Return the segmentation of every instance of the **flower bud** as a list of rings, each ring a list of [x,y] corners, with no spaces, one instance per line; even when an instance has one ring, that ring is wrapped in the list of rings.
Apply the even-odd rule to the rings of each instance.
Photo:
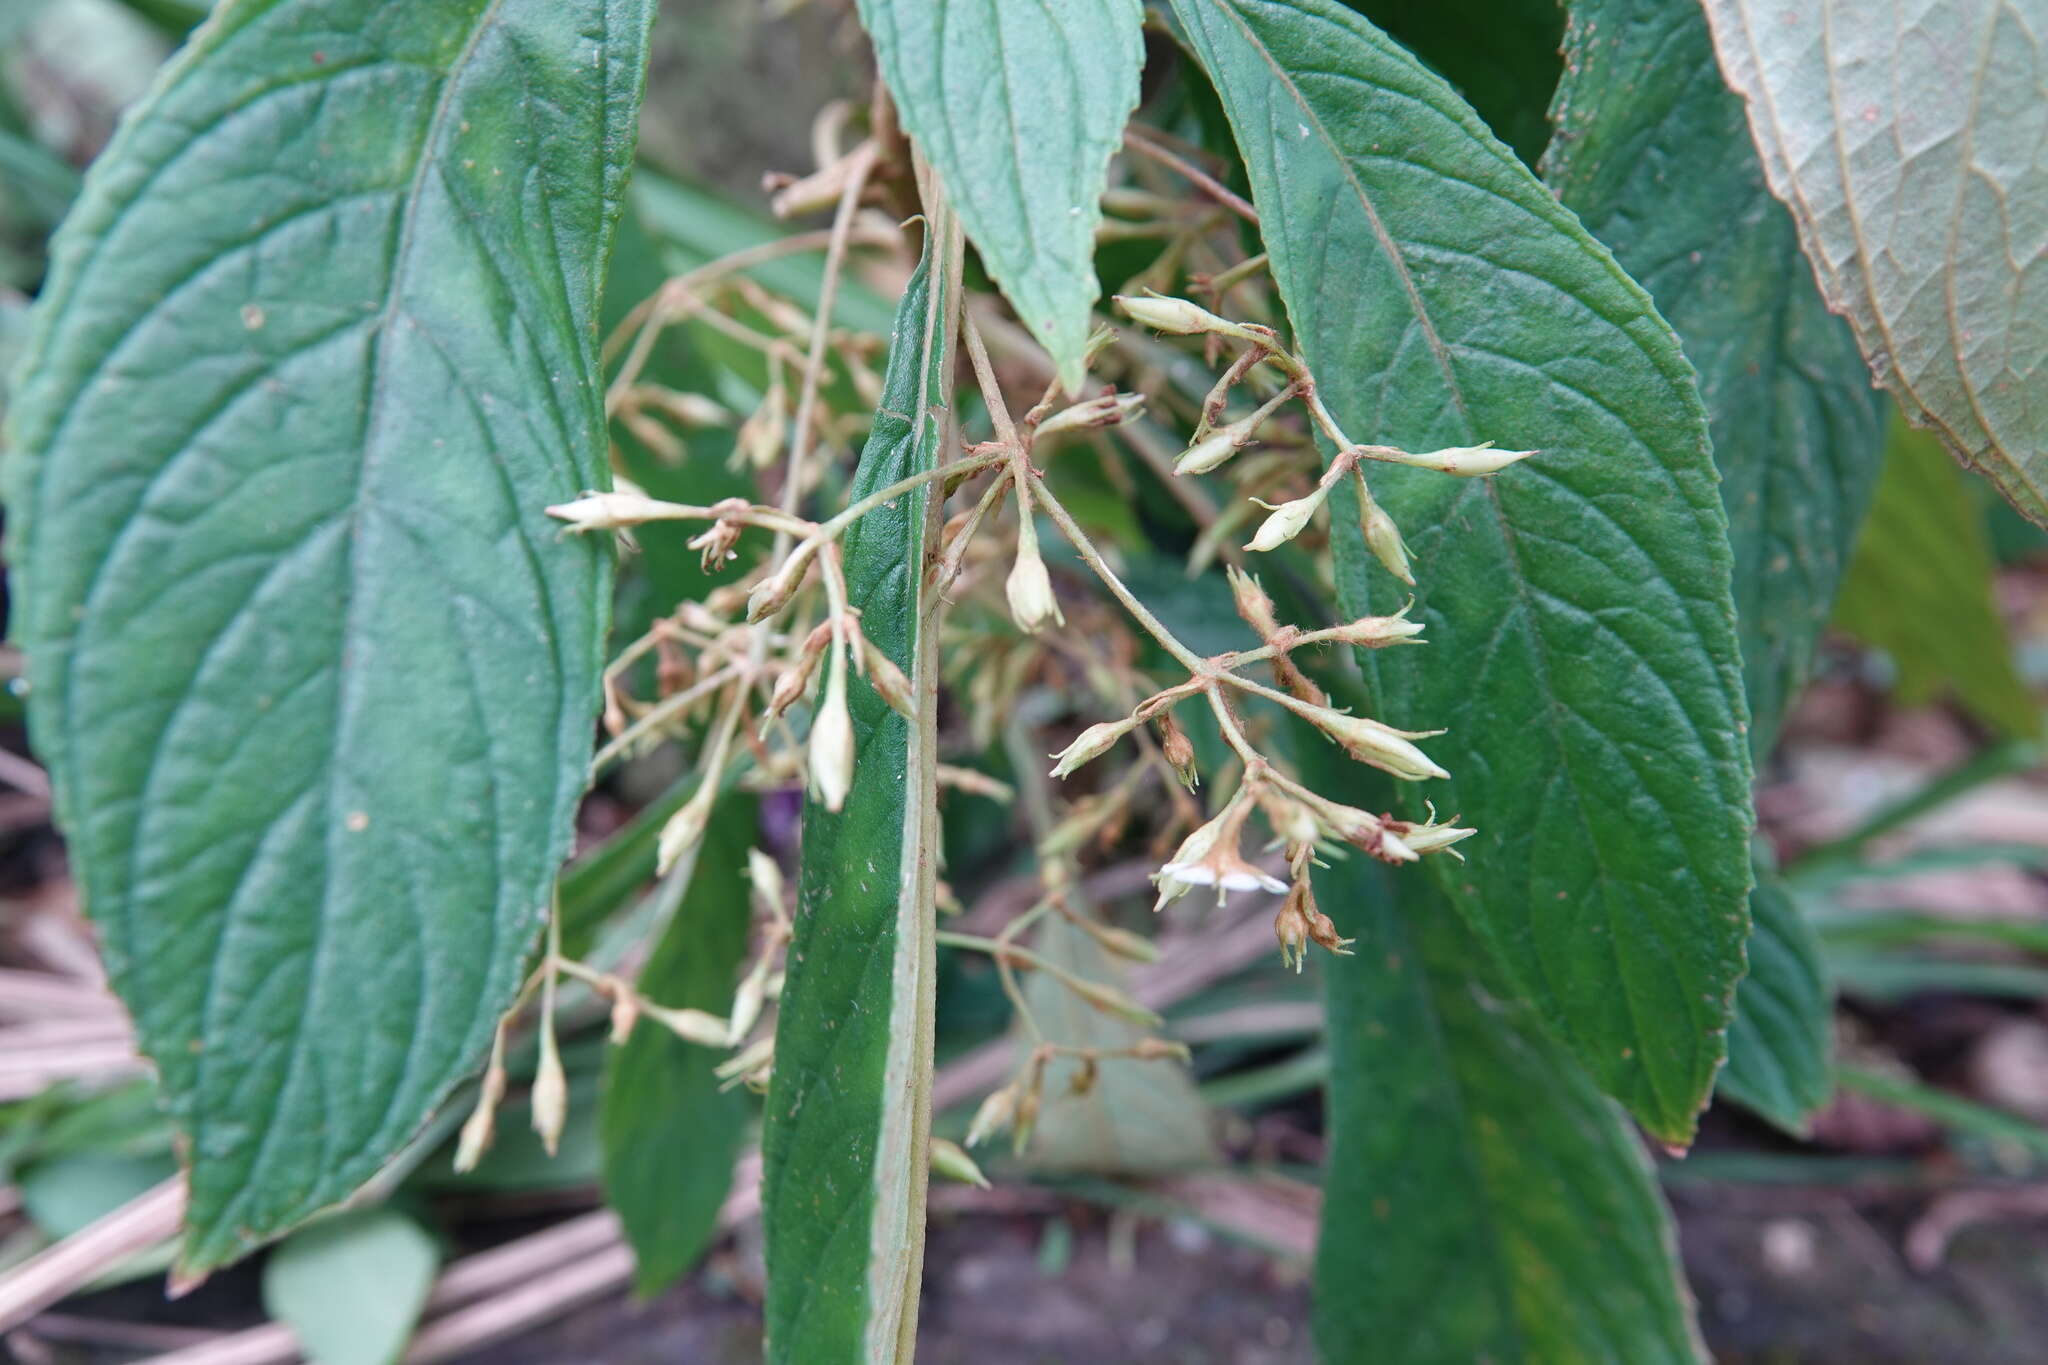
[[[1187,1063],[1192,1061],[1191,1051],[1185,1043],[1149,1036],[1142,1039],[1132,1047],[1132,1058],[1139,1060],[1176,1060]]]
[[[1365,490],[1361,479],[1359,486],[1361,497],[1361,530],[1366,543],[1387,570],[1403,582],[1413,586],[1415,581],[1409,565],[1409,554],[1398,528],[1389,515]]]
[[[932,1174],[985,1189],[991,1188],[991,1184],[968,1153],[959,1145],[945,1139],[933,1137],[929,1139],[929,1163]]]
[[[1142,394],[1110,393],[1072,405],[1048,417],[1037,426],[1035,435],[1040,438],[1064,431],[1094,429],[1116,425],[1136,417],[1142,412],[1145,400]]]
[[[1425,628],[1423,623],[1407,619],[1405,607],[1402,612],[1389,616],[1367,616],[1327,631],[1327,638],[1335,642],[1369,648],[1377,648],[1412,642]]]
[[[745,1039],[759,1019],[765,1002],[770,964],[769,955],[764,952],[756,961],[736,991],[725,1034],[725,1045],[736,1047]]]
[[[570,502],[544,508],[547,515],[567,523],[567,533],[580,533],[599,530],[621,530],[637,526],[647,521],[660,519],[670,504],[651,498],[636,490],[619,490],[608,492],[589,492]]]
[[[1456,826],[1454,821],[1421,823],[1391,820],[1387,822],[1388,827],[1401,841],[1403,845],[1419,855],[1445,850],[1478,832],[1475,828]],[[1453,852],[1454,857],[1462,856]]]
[[[664,823],[658,837],[657,852],[657,875],[665,875],[699,845],[708,822],[711,804],[717,794],[715,783],[707,782]]]
[[[1072,984],[1075,993],[1092,1007],[1146,1028],[1156,1028],[1163,1022],[1158,1014],[1142,1005],[1121,990],[1103,983],[1077,977]]]
[[[1412,738],[1426,738],[1444,731],[1403,732],[1366,717],[1358,717],[1331,710],[1325,710],[1310,719],[1340,744],[1354,757],[1404,780],[1414,781],[1429,778],[1448,778],[1448,774],[1408,740]]]
[[[660,1007],[643,1002],[643,1012],[683,1041],[700,1046],[722,1050],[729,1046],[727,1039],[730,1031],[728,1021],[701,1009]]]
[[[1307,526],[1327,495],[1327,486],[1319,485],[1313,492],[1306,496],[1277,505],[1269,504],[1257,499],[1252,500],[1269,509],[1270,514],[1260,526],[1253,539],[1244,547],[1249,551],[1270,551],[1291,540]]]
[[[535,1077],[529,1093],[530,1110],[533,1129],[539,1136],[549,1158],[557,1154],[561,1134],[566,1124],[568,1096],[566,1076],[550,1028],[544,1023]]]
[[[983,1101],[974,1115],[965,1139],[966,1146],[976,1146],[1007,1129],[1015,1118],[1020,1096],[1020,1086],[1013,1081],[990,1093]]]
[[[773,857],[758,847],[751,847],[748,852],[748,876],[756,897],[764,903],[775,917],[780,918],[785,899],[785,883],[780,866]]]
[[[1490,476],[1511,465],[1539,452],[1495,449],[1493,442],[1489,441],[1477,446],[1448,448],[1417,454],[1374,448],[1374,458],[1464,477],[1479,477]]]
[[[1012,617],[1019,629],[1027,633],[1036,633],[1049,619],[1064,625],[1064,619],[1051,586],[1048,572],[1039,551],[1034,533],[1021,538],[1016,562],[1006,582],[1006,592]]]
[[[504,1065],[494,1059],[484,1074],[476,1104],[462,1128],[454,1161],[454,1170],[462,1174],[473,1170],[494,1140],[496,1111],[504,1096],[507,1078]]]
[[[837,660],[826,685],[824,702],[814,719],[807,748],[808,763],[812,789],[827,809],[836,812],[841,809],[850,788],[855,758],[855,742],[846,698],[845,663]]]
[[[1240,336],[1244,333],[1239,326],[1187,300],[1149,293],[1143,296],[1114,296],[1114,302],[1135,321],[1156,331],[1178,335],[1211,334]]]
[[[1216,429],[1183,452],[1176,460],[1172,471],[1177,475],[1200,475],[1214,470],[1251,441],[1264,415],[1262,411]]]
[[[611,991],[612,1005],[610,1016],[610,1041],[617,1046],[628,1041],[640,1014],[640,1002],[636,991],[622,982],[615,982]]]
[[[1064,778],[1088,762],[1106,752],[1135,727],[1137,722],[1129,717],[1120,720],[1098,723],[1087,728],[1061,752],[1054,756],[1057,762],[1049,774],[1056,778]]]

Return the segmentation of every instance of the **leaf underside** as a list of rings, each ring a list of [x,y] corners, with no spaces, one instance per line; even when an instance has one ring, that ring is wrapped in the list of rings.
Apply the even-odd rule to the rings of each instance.
[[[766,1321],[770,1362],[894,1359],[921,1264],[926,1131],[920,1090],[928,1085],[931,1040],[923,1034],[933,976],[929,930],[931,789],[921,780],[929,740],[856,677],[847,686],[856,744],[853,784],[839,813],[806,801],[798,904],[776,1032],[775,1062],[763,1128],[763,1214],[768,1272]],[[945,423],[933,408],[945,402],[944,280],[935,279],[930,249],[899,306],[878,414],[848,494],[856,499],[936,464]],[[861,517],[841,539],[848,598],[868,638],[908,673],[921,696],[929,682],[928,655],[919,639],[918,604],[929,527],[930,497],[922,489]]]
[[[1033,336],[1050,352],[1067,392],[1078,397],[1097,286],[1093,242],[1109,167],[1138,96],[1143,54],[1141,0],[1063,0],[1059,5],[1017,4],[1001,0],[859,0],[859,11],[901,119],[945,184],[967,236]]]
[[[59,241],[13,423],[7,493],[34,741],[51,769],[82,892],[186,1147],[191,1192],[184,1269],[215,1267],[350,1193],[408,1138],[480,1054],[546,912],[589,755],[610,570],[603,544],[563,540],[541,509],[603,480],[604,436],[593,327],[611,226],[629,167],[651,9],[647,0],[248,0],[223,9],[174,61],[95,166]]]
[[[1722,71],[1747,102],[1749,124],[1773,190],[1791,209],[1822,292],[1853,324],[1871,369],[1915,423],[1934,428],[1957,458],[1983,473],[2024,516],[2048,526],[2048,248],[2048,5],[2041,0],[1977,0],[1873,6],[1837,0],[1705,0]]]
[[[1427,648],[1380,651],[1363,659],[1379,717],[1402,727],[1449,728],[1427,748],[1454,777],[1402,795],[1411,814],[1428,798],[1481,831],[1462,847],[1470,861],[1431,860],[1443,891],[1500,960],[1513,984],[1606,1090],[1665,1142],[1687,1142],[1718,1065],[1747,930],[1749,775],[1725,522],[1709,454],[1705,416],[1677,341],[1644,294],[1440,81],[1359,18],[1319,0],[1174,0],[1187,38],[1217,86],[1245,156],[1274,274],[1322,393],[1351,439],[1421,450],[1488,440],[1543,452],[1489,481],[1374,466],[1367,472],[1412,548]],[[1368,562],[1350,498],[1332,497],[1341,601],[1350,613],[1398,608],[1407,590]]]
[[[1570,13],[1568,73],[1553,105],[1558,131],[1542,167],[1560,198],[1642,283],[1678,334],[1695,369],[1709,418],[1734,560],[1733,584],[1755,758],[1769,756],[1786,709],[1805,682],[1880,468],[1886,402],[1873,387],[1850,328],[1827,310],[1801,253],[1792,219],[1771,194],[1750,139],[1741,100],[1722,82],[1698,0],[1579,0]],[[1787,939],[1811,940],[1794,906],[1760,889],[1752,898],[1751,973],[1739,991],[1721,1090],[1754,1098],[1773,1120],[1796,1129],[1827,1096],[1830,993],[1817,975],[1760,980],[1789,963]],[[1745,1019],[1750,1009],[1771,1011],[1769,1018]]]

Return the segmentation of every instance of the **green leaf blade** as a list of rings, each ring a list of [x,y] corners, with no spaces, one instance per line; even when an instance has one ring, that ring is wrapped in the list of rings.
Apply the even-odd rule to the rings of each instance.
[[[1748,948],[1749,971],[1738,989],[1735,1017],[1729,1031],[1727,1064],[1717,1081],[1717,1090],[1791,1134],[1804,1136],[1812,1114],[1828,1102],[1833,1092],[1832,1051],[1833,990],[1824,965],[1820,941],[1780,877],[1762,869],[1750,901],[1753,929]]]
[[[1678,1271],[1673,1232],[1641,1148],[1618,1112],[1523,1006],[1511,1002],[1487,955],[1439,894],[1416,878],[1386,877],[1355,859],[1317,874],[1319,894],[1343,933],[1359,938],[1358,954],[1325,972],[1332,1065],[1326,1091],[1330,1134],[1322,1229],[1316,1263],[1314,1328],[1323,1360],[1443,1365],[1473,1361],[1688,1365],[1705,1359]]]
[[[1705,0],[1722,72],[1747,103],[1750,127],[1774,192],[1791,209],[1821,291],[1852,323],[1872,371],[1914,423],[1935,429],[1954,456],[1985,475],[2023,515],[2048,526],[2048,405],[2039,398],[2048,366],[2048,235],[2048,142],[2039,131],[2048,103],[2048,9],[2036,0],[1975,0],[1934,10],[1873,12],[1842,0],[1792,5],[1763,0]]]
[[[897,714],[858,678],[847,683],[856,748],[853,783],[840,812],[806,800],[798,902],[776,1032],[776,1054],[763,1128],[763,1216],[769,1279],[765,1310],[770,1362],[894,1360],[914,1329],[922,1250],[932,1037],[936,809],[929,690],[935,682],[933,641],[920,627],[920,592],[936,506],[922,488],[860,518],[841,539],[848,598],[869,640],[903,668],[924,705],[918,725]],[[848,494],[852,501],[937,464],[951,357],[947,294],[958,284],[941,267],[953,252],[929,247],[898,310],[878,414]]]
[[[427,7],[333,0],[235,5],[198,34],[96,165],[58,243],[12,425],[7,486],[35,742],[51,768],[84,896],[190,1154],[187,1272],[213,1268],[346,1196],[408,1138],[480,1054],[546,912],[588,758],[610,565],[603,545],[563,540],[541,509],[603,480],[604,434],[593,328],[609,235],[629,163],[651,9],[641,0],[477,0]]]
[[[1189,41],[1215,80],[1246,157],[1277,282],[1324,397],[1352,439],[1423,450],[1490,439],[1543,452],[1488,482],[1373,466],[1372,486],[1408,536],[1430,645],[1365,658],[1379,717],[1397,726],[1449,728],[1427,747],[1454,778],[1402,796],[1417,814],[1424,795],[1479,828],[1466,864],[1432,864],[1448,897],[1597,1080],[1665,1142],[1685,1143],[1717,1069],[1747,928],[1749,778],[1725,524],[1708,452],[1705,418],[1678,343],[1641,291],[1446,87],[1362,20],[1320,1],[1175,0]],[[1368,562],[1349,498],[1332,497],[1341,597],[1347,611],[1394,610],[1406,592]]]
[[[1580,0],[1572,7],[1568,41],[1572,60],[1553,107],[1558,129],[1542,169],[1561,199],[1649,292],[1683,343],[1707,407],[1734,557],[1734,591],[1750,709],[1752,754],[1767,756],[1789,702],[1803,685],[1876,481],[1883,444],[1884,401],[1871,386],[1851,329],[1831,313],[1813,285],[1791,218],[1771,195],[1748,135],[1741,101],[1721,82],[1704,16],[1695,0]]]
[[[1035,338],[1051,353],[1066,391],[1079,396],[1092,305],[1099,293],[1094,267],[1094,241],[1109,164],[1139,96],[1142,6],[1137,0],[1072,0],[1057,6],[1018,5],[999,0],[933,4],[926,0],[860,0],[859,9],[901,119],[942,179],[969,238]]]

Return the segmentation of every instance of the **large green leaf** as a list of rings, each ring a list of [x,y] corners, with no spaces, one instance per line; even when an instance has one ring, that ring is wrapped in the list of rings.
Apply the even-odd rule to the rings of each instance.
[[[1032,334],[1050,351],[1067,391],[1077,394],[1083,379],[1083,356],[1098,288],[1094,265],[1094,237],[1109,163],[1138,99],[1143,53],[1140,0],[1065,0],[1059,5],[1020,4],[1010,0],[859,0],[859,9],[901,120],[946,184],[968,237]]]
[[[1447,87],[1364,21],[1321,0],[1174,0],[1189,40],[1216,82],[1246,157],[1275,276],[1322,393],[1352,439],[1422,450],[1489,439],[1543,453],[1489,481],[1374,466],[1374,485],[1409,538],[1429,647],[1370,654],[1364,661],[1382,717],[1396,725],[1450,729],[1429,751],[1454,777],[1417,792],[1481,831],[1462,847],[1470,861],[1431,860],[1445,893],[1600,1083],[1666,1142],[1685,1143],[1718,1064],[1747,928],[1749,776],[1725,523],[1709,455],[1705,416],[1677,342],[1643,293]],[[1350,501],[1333,499],[1341,595],[1347,611],[1394,609],[1404,587],[1368,564]]]
[[[1558,133],[1543,162],[1546,176],[1563,201],[1650,293],[1692,360],[1708,414],[1734,555],[1734,591],[1750,709],[1752,754],[1767,756],[1788,703],[1803,684],[1881,466],[1884,409],[1846,324],[1830,313],[1811,281],[1791,218],[1770,194],[1746,129],[1741,102],[1721,81],[1698,0],[1577,0],[1571,10],[1569,70],[1554,107]]]
[[[690,1267],[713,1236],[751,1110],[743,1094],[723,1087],[714,1072],[723,1058],[645,1020],[607,1060],[600,1120],[606,1200],[618,1213],[637,1256],[636,1286],[643,1295],[660,1291]],[[746,953],[750,915],[744,868],[756,827],[755,801],[734,794],[719,803],[694,854],[694,865],[671,872],[685,888],[637,983],[642,994],[659,1005],[728,1014],[733,999],[737,970]]]
[[[1823,964],[1820,943],[1793,896],[1773,870],[1761,869],[1750,902],[1753,928],[1748,947],[1748,972],[1738,989],[1735,1016],[1729,1032],[1727,1065],[1716,1082],[1718,1091],[1793,1134],[1805,1134],[1811,1114],[1832,1097],[1832,987]]]
[[[1993,597],[1994,566],[1983,521],[1958,470],[1943,455],[1937,440],[1894,419],[1875,502],[1857,545],[1835,618],[1845,631],[1888,652],[1898,670],[1896,694],[1905,705],[1921,705],[1950,690],[1969,712],[2008,737],[2035,737],[2041,732],[2040,709],[2017,673],[2011,640]]]
[[[584,782],[604,630],[609,548],[561,536],[541,509],[605,478],[594,325],[608,242],[630,160],[651,7],[647,0],[243,0],[201,28],[95,166],[58,243],[14,423],[7,478],[20,638],[29,656],[33,737],[52,772],[79,882],[191,1160],[186,1270],[216,1266],[350,1193],[408,1138],[482,1052],[544,916]]]
[[[1741,102],[1721,81],[1698,0],[1577,0],[1570,13],[1568,70],[1553,109],[1559,127],[1543,168],[1561,199],[1643,284],[1685,344],[1707,406],[1734,557],[1734,587],[1755,758],[1768,756],[1787,706],[1804,683],[1880,468],[1884,400],[1872,387],[1852,333],[1815,290],[1789,216],[1771,195],[1748,134]],[[1800,913],[1782,894],[1762,887],[1752,897],[1751,971],[1740,991],[1721,1088],[1791,1128],[1827,1098],[1830,997]]]
[[[1791,209],[1822,292],[1853,324],[1872,370],[1915,423],[1934,427],[1957,457],[1984,473],[2023,514],[2048,526],[2048,327],[2048,135],[2048,5],[2041,0],[1961,0],[1945,6],[1868,6],[1847,0],[1705,0],[1722,71],[1747,102],[1749,123],[1773,190]]]
[[[849,599],[869,639],[908,673],[921,706],[914,725],[856,680],[848,687],[857,750],[851,790],[836,814],[814,799],[805,804],[798,906],[776,1032],[775,1060],[763,1131],[763,1216],[769,1279],[765,1310],[770,1362],[906,1360],[917,1317],[929,1129],[937,817],[932,695],[936,679],[934,641],[919,629],[920,588],[937,505],[923,489],[861,517],[841,541]],[[848,495],[852,500],[935,465],[943,437],[950,362],[945,251],[929,248],[900,305],[877,416]]]
[[[1329,1045],[1325,1209],[1316,1264],[1314,1327],[1323,1360],[1391,1365],[1585,1365],[1661,1365],[1704,1360],[1678,1270],[1672,1231],[1641,1148],[1619,1113],[1499,980],[1485,952],[1433,888],[1417,877],[1383,876],[1356,858],[1317,874],[1318,891],[1341,932],[1359,938],[1357,954],[1326,971]]]

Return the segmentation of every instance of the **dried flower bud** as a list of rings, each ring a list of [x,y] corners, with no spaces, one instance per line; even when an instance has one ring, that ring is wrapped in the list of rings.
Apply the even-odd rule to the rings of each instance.
[[[1098,723],[1087,728],[1064,749],[1054,756],[1057,762],[1049,774],[1056,778],[1064,778],[1094,758],[1108,751],[1124,736],[1136,727],[1137,721],[1127,717],[1119,720]]]
[[[1077,977],[1071,984],[1076,994],[1093,1008],[1111,1014],[1142,1027],[1155,1028],[1162,1022],[1160,1016],[1138,1002],[1123,991],[1108,984]]]
[[[965,1146],[975,1146],[1008,1129],[1016,1115],[1020,1097],[1020,1086],[1013,1081],[990,1093],[976,1110],[965,1139]]]
[[[737,523],[720,517],[705,531],[687,541],[687,547],[700,551],[700,569],[707,575],[717,572],[727,563],[737,557],[735,547],[743,528]]]
[[[808,763],[812,789],[827,809],[835,812],[841,809],[850,788],[855,760],[855,743],[846,696],[845,666],[843,660],[835,663],[825,688],[825,699],[814,718],[807,748]]]
[[[1226,573],[1236,607],[1241,617],[1263,641],[1277,633],[1279,629],[1274,603],[1256,577],[1234,566],[1227,566]]]
[[[1318,910],[1312,908],[1308,916],[1310,939],[1336,956],[1352,956],[1351,948],[1356,940],[1339,937],[1331,920]]]
[[[1128,960],[1148,964],[1157,961],[1159,956],[1156,944],[1149,938],[1118,927],[1095,925],[1090,927],[1092,935],[1103,948],[1113,955]]]
[[[736,436],[733,459],[735,466],[765,469],[777,462],[783,448],[789,416],[786,390],[777,377],[770,385],[761,403],[742,425]]]
[[[650,498],[637,490],[622,489],[609,492],[588,492],[572,502],[545,507],[546,515],[567,523],[567,533],[581,533],[600,530],[623,530],[654,520],[661,519],[671,504]]]
[[[781,610],[796,594],[802,585],[814,556],[811,542],[807,541],[797,547],[782,565],[758,584],[749,595],[747,621],[751,624],[763,621]]]
[[[1156,721],[1159,732],[1163,756],[1183,785],[1191,792],[1199,785],[1199,774],[1196,767],[1196,754],[1191,740],[1169,710],[1161,712]]]
[[[1291,967],[1299,973],[1305,963],[1305,948],[1310,936],[1310,926],[1305,907],[1309,893],[1306,881],[1297,881],[1283,902],[1274,922],[1274,931],[1281,950],[1283,967]]]
[[[1072,405],[1048,417],[1037,426],[1035,435],[1041,438],[1064,431],[1094,429],[1116,425],[1136,417],[1142,412],[1145,400],[1142,394],[1110,393]]]
[[[640,1002],[636,991],[625,983],[614,980],[611,985],[610,1040],[614,1045],[621,1045],[627,1042],[640,1016]]]
[[[1094,1055],[1084,1055],[1078,1059],[1078,1064],[1069,1079],[1069,1095],[1082,1098],[1092,1092],[1100,1078],[1100,1063]]]
[[[907,718],[915,718],[915,699],[910,680],[900,667],[862,633],[859,643],[869,683],[886,704]]]
[[[638,390],[644,402],[659,407],[685,429],[697,429],[730,426],[734,415],[718,402],[702,394],[651,386]]]
[[[1192,1059],[1191,1051],[1185,1043],[1149,1036],[1132,1045],[1131,1054],[1135,1060],[1176,1060],[1188,1064]]]
[[[1187,300],[1148,292],[1145,296],[1114,296],[1114,302],[1135,321],[1156,331],[1178,335],[1212,334],[1243,337],[1245,333],[1243,328]]]
[[[548,1157],[556,1155],[567,1116],[568,1094],[566,1077],[550,1026],[544,1023],[535,1076],[528,1096],[533,1129],[540,1138]]]
[[[1271,512],[1245,547],[1248,551],[1264,552],[1272,550],[1294,538],[1306,527],[1327,496],[1327,486],[1320,485],[1307,496],[1276,505],[1253,499]]]
[[[990,1182],[966,1151],[959,1145],[944,1138],[929,1138],[929,1163],[931,1172],[935,1175],[984,1189],[991,1188]]]

